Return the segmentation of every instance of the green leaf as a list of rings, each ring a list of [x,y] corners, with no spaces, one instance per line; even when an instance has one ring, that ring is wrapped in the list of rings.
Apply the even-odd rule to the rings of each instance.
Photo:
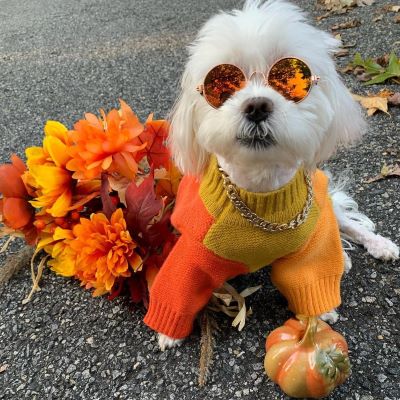
[[[352,64],[354,66],[360,66],[364,68],[367,73],[372,75],[377,74],[384,72],[385,69],[371,58],[369,58],[365,60],[363,60],[359,52],[355,54]]]
[[[399,60],[394,52],[393,52],[390,54],[389,61],[387,69],[387,72],[391,73],[394,77],[399,76],[400,78],[400,60]]]
[[[377,75],[372,79],[364,83],[364,85],[378,84],[381,83],[385,82],[388,79],[396,77],[388,72],[384,72],[384,73]]]
[[[377,84],[382,83],[389,79],[393,79],[397,82],[400,77],[400,60],[393,51],[389,58],[388,66],[385,68],[376,63],[373,59],[369,58],[364,61],[359,53],[356,54],[353,61],[353,66],[359,66],[363,67],[368,74],[373,77],[369,81],[365,82],[365,85]]]

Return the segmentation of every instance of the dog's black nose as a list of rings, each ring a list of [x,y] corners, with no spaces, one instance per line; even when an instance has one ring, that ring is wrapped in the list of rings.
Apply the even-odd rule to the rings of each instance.
[[[253,122],[258,123],[267,119],[268,115],[272,112],[273,104],[271,100],[267,98],[263,97],[255,97],[251,98],[244,102],[242,109],[247,119]]]

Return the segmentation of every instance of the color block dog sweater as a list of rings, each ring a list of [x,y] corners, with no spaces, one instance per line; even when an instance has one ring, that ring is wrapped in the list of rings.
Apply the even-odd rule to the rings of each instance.
[[[337,223],[328,193],[328,178],[318,169],[312,177],[314,196],[312,206],[305,222],[297,228],[278,232],[265,232],[241,216],[227,196],[215,156],[213,157],[201,181],[186,175],[180,184],[172,222],[181,235],[158,274],[150,291],[150,305],[144,321],[150,328],[173,338],[182,338],[190,334],[196,314],[207,304],[214,290],[233,277],[257,270],[268,265],[272,265],[271,280],[288,301],[289,307],[295,314],[316,315],[329,311],[340,304],[340,281],[344,266],[343,252]],[[303,170],[299,169],[291,181],[283,187],[275,191],[266,193],[256,193],[238,189],[241,198],[251,210],[264,219],[276,223],[288,222],[301,212],[306,201],[307,193]]]

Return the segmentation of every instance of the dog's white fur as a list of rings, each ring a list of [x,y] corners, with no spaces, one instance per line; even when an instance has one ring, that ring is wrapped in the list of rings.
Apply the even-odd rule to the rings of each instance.
[[[283,0],[272,0],[264,2],[256,0],[247,0],[242,10],[235,10],[230,13],[222,12],[212,18],[203,26],[194,42],[189,48],[190,56],[183,75],[180,96],[172,112],[170,139],[170,144],[175,162],[184,174],[201,176],[211,154],[215,154],[220,164],[236,185],[250,191],[267,192],[285,185],[294,175],[300,163],[313,170],[319,162],[326,160],[341,146],[347,146],[357,141],[366,127],[359,107],[341,81],[336,71],[332,56],[340,45],[338,40],[308,24],[304,14],[298,7]],[[279,58],[293,56],[304,60],[310,67],[313,73],[320,76],[319,85],[313,88],[305,100],[296,104],[287,100],[275,90],[265,85],[256,77],[250,80],[246,86],[231,97],[218,109],[213,109],[196,90],[209,70],[219,64],[227,63],[237,65],[249,76],[255,71],[265,73]],[[387,239],[373,233],[374,225],[366,216],[358,212],[357,204],[338,187],[331,187],[335,212],[342,232],[350,240],[361,244],[375,257],[387,260],[397,258],[399,254],[399,248]],[[248,135],[254,132],[254,124],[247,120],[242,110],[244,102],[254,97],[263,97],[272,101],[273,109],[268,118],[258,126],[258,134],[272,137],[273,145],[260,149],[246,147],[238,143],[236,135]],[[181,342],[160,334],[159,343],[162,350]],[[339,315],[333,310],[320,317],[335,323]],[[351,260],[346,256],[346,270],[351,268]]]

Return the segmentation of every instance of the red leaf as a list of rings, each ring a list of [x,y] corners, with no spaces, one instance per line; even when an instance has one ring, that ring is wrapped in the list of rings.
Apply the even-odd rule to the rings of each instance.
[[[154,179],[152,175],[149,175],[138,187],[134,181],[129,185],[126,191],[126,200],[127,208],[125,218],[129,229],[134,231],[138,230],[141,232],[145,232],[149,223],[160,211],[163,204],[161,199],[156,196],[154,189]]]
[[[171,211],[167,211],[163,216],[160,221],[150,226],[144,233],[144,238],[148,244],[152,247],[158,247],[165,243],[167,239],[171,233],[171,225],[170,223]]]
[[[130,295],[131,300],[136,304],[141,302],[143,297],[143,287],[139,280],[135,275],[128,280],[128,283]]]
[[[146,122],[144,131],[143,131],[138,138],[141,144],[146,142],[146,147],[137,153],[137,160],[141,160],[143,156],[147,156],[149,164],[154,168],[166,167],[168,164],[170,156],[168,149],[166,145],[166,140],[168,136],[168,131],[169,127],[167,121],[163,120],[153,120],[151,115]]]
[[[105,214],[108,219],[110,219],[114,211],[116,211],[116,205],[112,200],[111,196],[109,195],[110,187],[107,174],[103,173],[101,176],[101,189],[100,191],[102,204],[103,206],[103,213]]]
[[[124,279],[118,278],[120,279],[117,279],[111,290],[111,291],[107,298],[109,299],[107,300],[113,300],[117,297],[120,296],[124,287]]]

